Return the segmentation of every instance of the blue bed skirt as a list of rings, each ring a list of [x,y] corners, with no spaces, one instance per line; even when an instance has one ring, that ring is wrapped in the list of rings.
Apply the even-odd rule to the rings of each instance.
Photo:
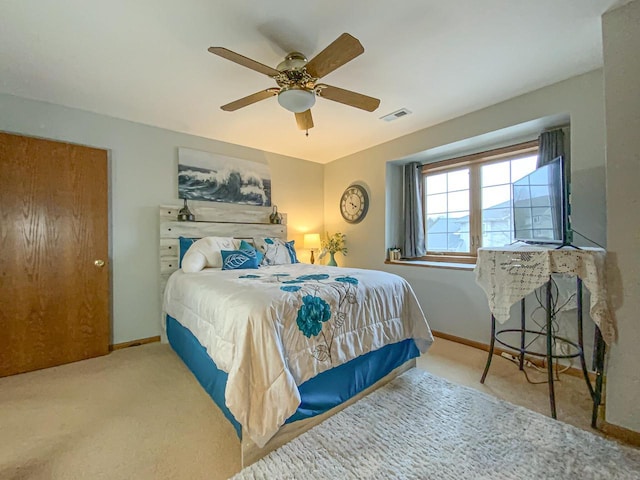
[[[298,386],[302,401],[297,410],[285,423],[289,423],[321,414],[342,403],[370,386],[407,361],[420,355],[419,351],[412,338],[384,347],[356,358],[346,363],[319,374]],[[241,438],[241,427],[225,404],[225,390],[228,374],[219,369],[193,334],[172,317],[167,314],[167,336],[171,346],[191,371],[201,385],[222,411],[235,428],[239,438]]]

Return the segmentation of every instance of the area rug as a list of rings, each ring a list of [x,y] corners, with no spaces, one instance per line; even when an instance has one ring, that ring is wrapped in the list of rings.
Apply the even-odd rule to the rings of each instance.
[[[640,479],[640,450],[624,446],[529,410],[503,401],[467,387],[457,385],[417,369],[413,369],[233,476],[233,480],[250,479],[475,479],[559,479]]]

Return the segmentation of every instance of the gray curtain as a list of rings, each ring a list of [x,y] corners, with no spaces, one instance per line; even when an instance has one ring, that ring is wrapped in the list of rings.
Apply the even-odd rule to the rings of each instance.
[[[426,255],[425,241],[424,220],[423,216],[422,177],[419,163],[411,163],[404,166],[404,220],[405,228],[403,256],[409,258],[420,257]]]
[[[537,164],[538,168],[548,164],[556,158],[560,156],[564,157],[564,169],[565,181],[568,182],[568,175],[570,171],[565,153],[564,142],[564,132],[560,129],[540,133],[539,139],[539,148]],[[561,206],[559,204],[562,198],[561,191],[553,189],[549,192],[551,205],[556,207],[551,209],[552,220],[556,235],[562,235],[563,223],[562,224],[561,208],[565,210],[567,203],[567,199],[564,200],[565,205]],[[556,178],[559,174],[555,168],[549,171],[549,185],[558,185]],[[557,241],[562,238],[556,238]]]
[[[541,133],[539,137],[539,150],[537,163],[537,167],[543,166],[550,162],[559,156],[565,156],[564,137],[564,132],[560,129],[558,129]]]

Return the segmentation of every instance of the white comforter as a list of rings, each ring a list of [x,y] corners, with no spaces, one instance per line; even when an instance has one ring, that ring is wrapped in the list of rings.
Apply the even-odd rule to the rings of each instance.
[[[413,338],[422,353],[434,342],[422,311],[409,284],[399,276],[380,271],[296,264],[262,267],[257,270],[234,270],[206,269],[201,272],[187,274],[178,269],[170,278],[165,291],[164,310],[192,332],[220,369],[229,374],[225,393],[227,406],[248,436],[261,448],[296,410],[301,400],[297,386],[317,374],[385,345]]]

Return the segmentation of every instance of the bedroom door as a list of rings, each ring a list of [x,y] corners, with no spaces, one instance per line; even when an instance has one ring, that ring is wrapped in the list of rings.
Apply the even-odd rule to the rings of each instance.
[[[10,134],[0,133],[0,377],[63,364],[108,353],[110,332],[110,305],[108,251],[108,181],[107,152],[103,150]]]

